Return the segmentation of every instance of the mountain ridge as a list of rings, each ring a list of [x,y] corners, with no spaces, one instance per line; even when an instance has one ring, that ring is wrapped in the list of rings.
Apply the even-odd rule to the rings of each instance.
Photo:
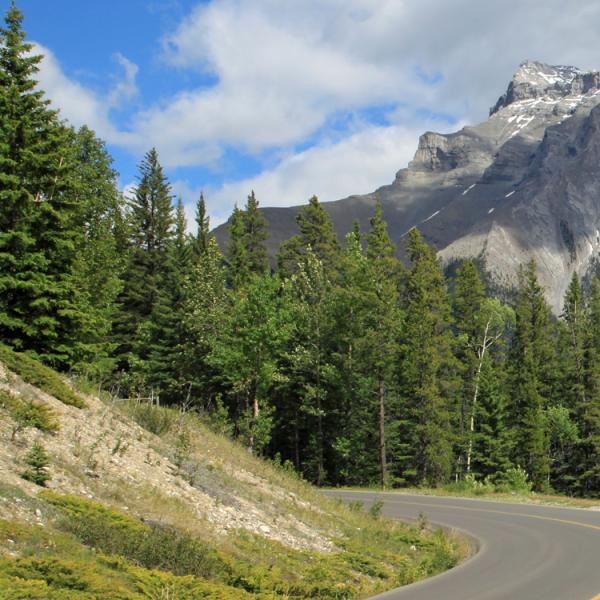
[[[595,194],[600,193],[600,183],[592,166],[600,159],[600,133],[597,127],[600,111],[595,109],[600,102],[600,72],[527,60],[519,66],[504,92],[490,110],[488,120],[445,135],[429,131],[421,135],[413,160],[396,174],[394,181],[368,194],[351,196],[322,204],[331,216],[340,240],[350,230],[355,219],[367,231],[376,200],[382,201],[383,213],[399,256],[403,256],[402,238],[414,227],[418,227],[428,242],[436,247],[444,264],[468,258],[481,258],[495,283],[510,287],[516,284],[518,266],[532,258],[537,261],[539,277],[554,313],[561,312],[563,295],[573,271],[585,279],[594,270],[600,251],[600,213],[594,203]],[[295,218],[300,206],[285,208],[263,208],[270,230],[269,251],[274,254],[282,242],[296,233]],[[227,237],[226,225],[215,230],[219,243],[224,244]]]

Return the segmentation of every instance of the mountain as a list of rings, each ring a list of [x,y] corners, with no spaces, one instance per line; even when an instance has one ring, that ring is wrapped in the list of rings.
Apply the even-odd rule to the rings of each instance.
[[[418,227],[429,243],[434,244],[446,265],[465,258],[478,257],[484,261],[491,278],[502,287],[514,286],[518,266],[532,257],[536,260],[541,283],[545,286],[548,300],[556,313],[560,312],[564,293],[573,271],[586,279],[597,266],[600,249],[600,107],[600,72],[583,72],[571,66],[552,66],[528,60],[520,65],[504,93],[492,108],[486,121],[450,134],[427,132],[420,137],[418,148],[408,167],[399,171],[393,182],[368,195],[354,196],[323,204],[333,218],[338,235],[343,237],[357,219],[365,230],[376,200],[380,198],[391,235],[402,255],[402,238],[412,227]],[[282,241],[296,233],[295,218],[299,207],[263,209],[271,230],[270,249],[274,254]],[[215,231],[221,243],[226,236],[226,226]]]

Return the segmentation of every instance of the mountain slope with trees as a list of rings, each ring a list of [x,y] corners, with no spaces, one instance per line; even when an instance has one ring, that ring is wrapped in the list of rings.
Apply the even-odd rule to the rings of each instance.
[[[21,27],[21,15],[13,5],[1,33],[0,219],[0,342],[56,368],[93,381],[125,398],[150,398],[164,405],[178,405],[224,418],[232,435],[255,454],[290,463],[301,476],[319,485],[441,485],[468,477],[500,485],[515,470],[524,469],[533,487],[581,495],[600,495],[600,411],[597,370],[600,351],[598,281],[586,285],[573,276],[559,318],[549,309],[534,261],[521,265],[516,293],[497,299],[478,261],[462,261],[448,279],[434,251],[415,227],[401,240],[407,264],[400,262],[386,222],[384,203],[374,203],[367,227],[350,226],[344,243],[340,243],[331,217],[315,195],[297,214],[297,233],[283,244],[274,270],[267,260],[268,227],[253,191],[231,217],[229,243],[222,253],[210,228],[203,195],[197,200],[196,233],[190,233],[181,202],[176,203],[156,149],[150,149],[140,163],[138,182],[130,198],[119,194],[107,147],[86,127],[76,132],[53,111],[34,82],[39,57],[32,56]]]

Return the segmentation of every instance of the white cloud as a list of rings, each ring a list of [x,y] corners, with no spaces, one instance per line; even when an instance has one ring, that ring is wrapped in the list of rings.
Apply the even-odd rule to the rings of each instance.
[[[469,0],[446,2],[439,0],[306,0],[286,4],[277,0],[222,0],[199,4],[163,42],[165,59],[171,65],[198,74],[198,84],[136,116],[134,128],[147,145],[161,146],[168,165],[209,164],[217,160],[225,144],[250,152],[285,146],[304,140],[322,126],[331,115],[383,103],[418,107],[449,113],[460,119],[481,120],[503,90],[516,66],[525,58],[537,58],[554,63],[573,62],[585,68],[600,64],[600,49],[596,49],[594,24],[600,16],[600,5],[592,0],[582,0],[565,13],[562,0],[509,0],[498,4]],[[419,73],[441,76],[438,84],[428,83]],[[217,83],[202,84],[201,76],[212,76]]]
[[[50,52],[42,65],[41,83],[66,117],[76,124],[89,123],[101,136],[140,155],[155,145],[166,167],[217,165],[226,147],[256,155],[281,156],[281,161],[256,177],[226,184],[206,193],[214,223],[227,217],[235,200],[243,204],[248,191],[254,188],[263,206],[302,203],[314,192],[326,200],[371,190],[388,182],[416,149],[417,134],[438,124],[426,122],[428,110],[450,114],[459,121],[483,120],[520,62],[527,58],[555,63],[571,63],[586,69],[600,66],[600,45],[596,44],[600,5],[594,0],[579,0],[566,10],[563,0],[506,0],[500,4],[473,0],[306,0],[283,3],[279,0],[215,0],[198,4],[162,42],[164,68],[184,70],[185,87],[170,97],[145,102],[145,108],[132,114],[128,131],[119,130],[109,119],[112,106],[135,96],[137,67],[123,57],[116,57],[124,69],[124,78],[104,98],[66,77]],[[316,145],[295,155],[290,149],[309,140],[335,116],[356,113],[376,105],[397,106],[390,114],[394,124],[388,127],[373,127],[360,123],[333,141],[317,140]],[[194,202],[200,190],[189,189],[183,199]]]
[[[229,182],[217,188],[208,189],[205,194],[210,214],[214,217],[210,225],[215,226],[227,220],[234,205],[244,206],[249,191],[254,190],[261,206],[286,206],[304,204],[314,193],[323,201],[336,200],[349,195],[368,193],[385,183],[390,183],[396,171],[407,164],[414,154],[420,131],[402,126],[368,127],[336,143],[326,143],[283,158],[277,166],[254,177],[234,182]]]
[[[121,55],[116,56],[117,61],[125,68],[125,78],[118,81],[105,98],[66,76],[52,51],[39,44],[34,44],[33,53],[43,55],[38,75],[39,87],[44,90],[55,106],[60,109],[61,116],[66,119],[74,126],[79,127],[85,124],[110,143],[121,144],[130,143],[131,135],[118,130],[110,120],[110,110],[136,93],[135,79],[137,72],[137,66]]]
[[[118,80],[107,96],[107,100],[110,107],[119,107],[125,102],[135,97],[138,93],[136,78],[139,70],[138,66],[120,53],[116,53],[114,56],[115,61],[122,67],[124,77]]]

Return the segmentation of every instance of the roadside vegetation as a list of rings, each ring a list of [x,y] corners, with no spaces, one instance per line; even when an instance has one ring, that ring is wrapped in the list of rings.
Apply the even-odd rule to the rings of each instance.
[[[317,598],[328,599],[361,598],[438,573],[455,565],[470,552],[464,539],[419,525],[411,526],[382,519],[380,503],[366,513],[359,504],[349,505],[328,498],[297,475],[291,466],[257,457],[221,430],[227,425],[213,415],[131,401],[118,402],[106,395],[102,403],[88,395],[87,408],[77,409],[72,404],[59,411],[61,404],[24,385],[22,379],[9,371],[0,386],[0,415],[10,427],[3,429],[5,449],[16,451],[14,470],[24,485],[0,483],[0,504],[3,516],[14,514],[13,518],[0,520],[0,598],[96,599],[101,598],[214,598],[223,600]],[[158,455],[171,464],[181,480],[219,495],[221,507],[237,500],[239,506],[268,506],[282,527],[292,518],[325,539],[323,549],[287,545],[240,526],[219,534],[208,520],[199,519],[184,498],[170,497],[150,484],[133,487],[104,477],[101,470],[89,471],[89,453],[76,449],[69,465],[51,449],[69,444],[67,419],[81,415],[85,419],[100,418],[129,428],[126,442],[118,433],[106,452],[119,460],[134,460],[130,446],[142,439],[133,422],[144,428]],[[54,477],[63,482],[65,473],[93,489],[95,498],[62,493]],[[101,449],[95,445],[96,461]],[[238,477],[241,472],[251,483]]]

